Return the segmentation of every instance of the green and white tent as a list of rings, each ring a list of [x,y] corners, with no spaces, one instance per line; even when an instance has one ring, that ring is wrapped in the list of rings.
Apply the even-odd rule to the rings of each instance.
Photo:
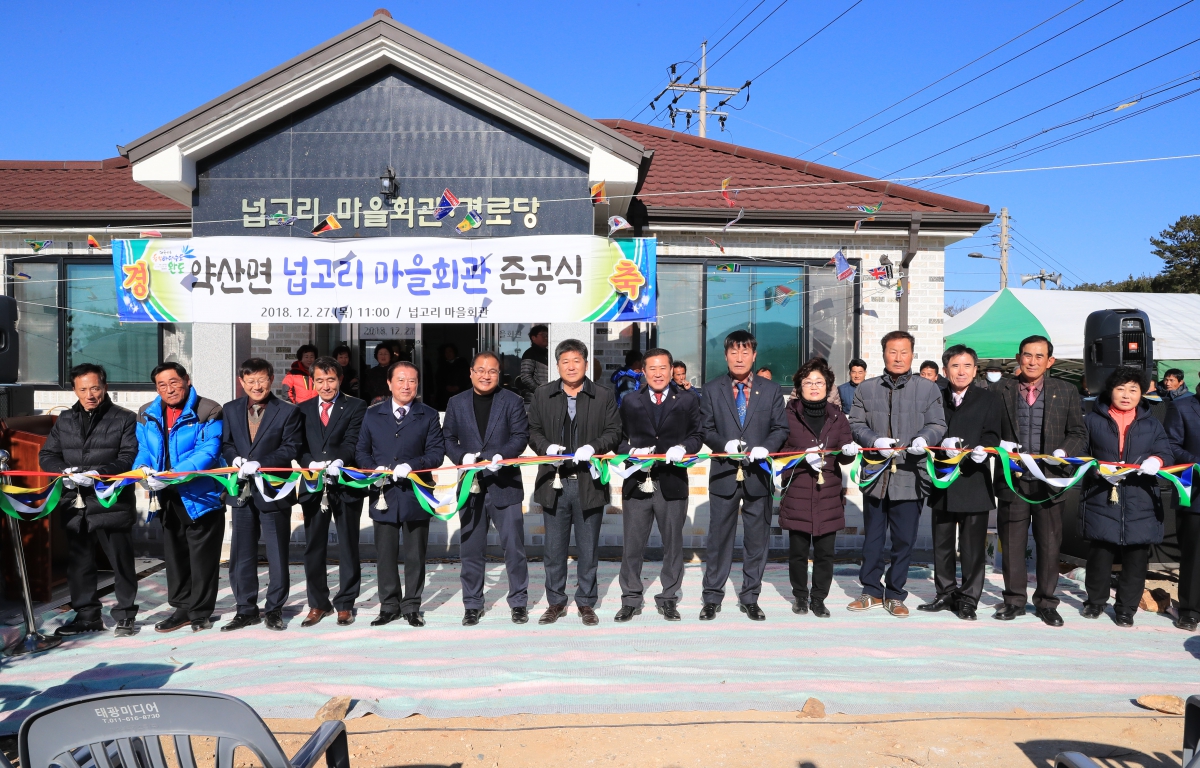
[[[1036,333],[1051,338],[1057,359],[1081,364],[1084,357],[1084,326],[1089,313],[1104,309],[1140,309],[1149,316],[1159,374],[1171,367],[1183,368],[1190,387],[1195,388],[1200,367],[1200,294],[1110,293],[1057,290],[1013,289],[1006,288],[946,320],[944,326],[944,345],[964,344],[971,347],[984,359],[1013,359],[1021,339]]]

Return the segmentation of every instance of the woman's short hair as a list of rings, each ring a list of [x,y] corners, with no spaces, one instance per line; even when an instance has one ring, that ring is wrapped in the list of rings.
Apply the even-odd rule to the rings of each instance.
[[[1147,391],[1148,387],[1148,382],[1145,372],[1140,369],[1125,366],[1116,368],[1108,377],[1105,383],[1104,390],[1106,394],[1110,395],[1114,389],[1128,383],[1137,383],[1143,393]]]
[[[801,388],[801,382],[814,372],[819,372],[825,380],[827,394],[832,391],[835,381],[835,375],[824,358],[820,357],[813,357],[802,365],[793,378],[793,384],[798,393]]]

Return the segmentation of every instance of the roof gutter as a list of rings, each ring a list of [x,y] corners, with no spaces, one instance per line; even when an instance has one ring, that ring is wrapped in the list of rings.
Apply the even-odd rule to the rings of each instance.
[[[914,330],[909,324],[909,301],[911,293],[911,281],[909,277],[909,267],[917,255],[922,216],[921,212],[915,212],[910,215],[908,243],[902,258],[898,283],[902,291],[900,296],[899,311],[899,330],[907,332]]]

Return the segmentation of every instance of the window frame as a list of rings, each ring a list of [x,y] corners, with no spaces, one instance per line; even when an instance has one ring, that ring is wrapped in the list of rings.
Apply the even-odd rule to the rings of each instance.
[[[37,382],[33,383],[19,382],[23,385],[37,391],[69,389],[67,360],[68,360],[67,294],[65,281],[68,267],[78,265],[105,265],[112,269],[112,258],[65,255],[36,255],[6,253],[4,257],[6,270],[5,295],[12,297],[14,293],[15,277],[21,266],[27,264],[56,264],[59,285],[58,290],[57,328],[58,332],[58,364],[59,379],[58,383]],[[133,383],[110,383],[110,389],[125,391],[154,391],[154,385],[148,381]],[[164,347],[163,324],[156,322],[156,359],[162,361]]]

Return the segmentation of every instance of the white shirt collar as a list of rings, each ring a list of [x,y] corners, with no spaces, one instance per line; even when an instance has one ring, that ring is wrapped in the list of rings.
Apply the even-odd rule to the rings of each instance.
[[[412,405],[411,401],[408,405],[399,405],[393,398],[391,401],[393,415],[398,417],[405,416],[411,409]]]

